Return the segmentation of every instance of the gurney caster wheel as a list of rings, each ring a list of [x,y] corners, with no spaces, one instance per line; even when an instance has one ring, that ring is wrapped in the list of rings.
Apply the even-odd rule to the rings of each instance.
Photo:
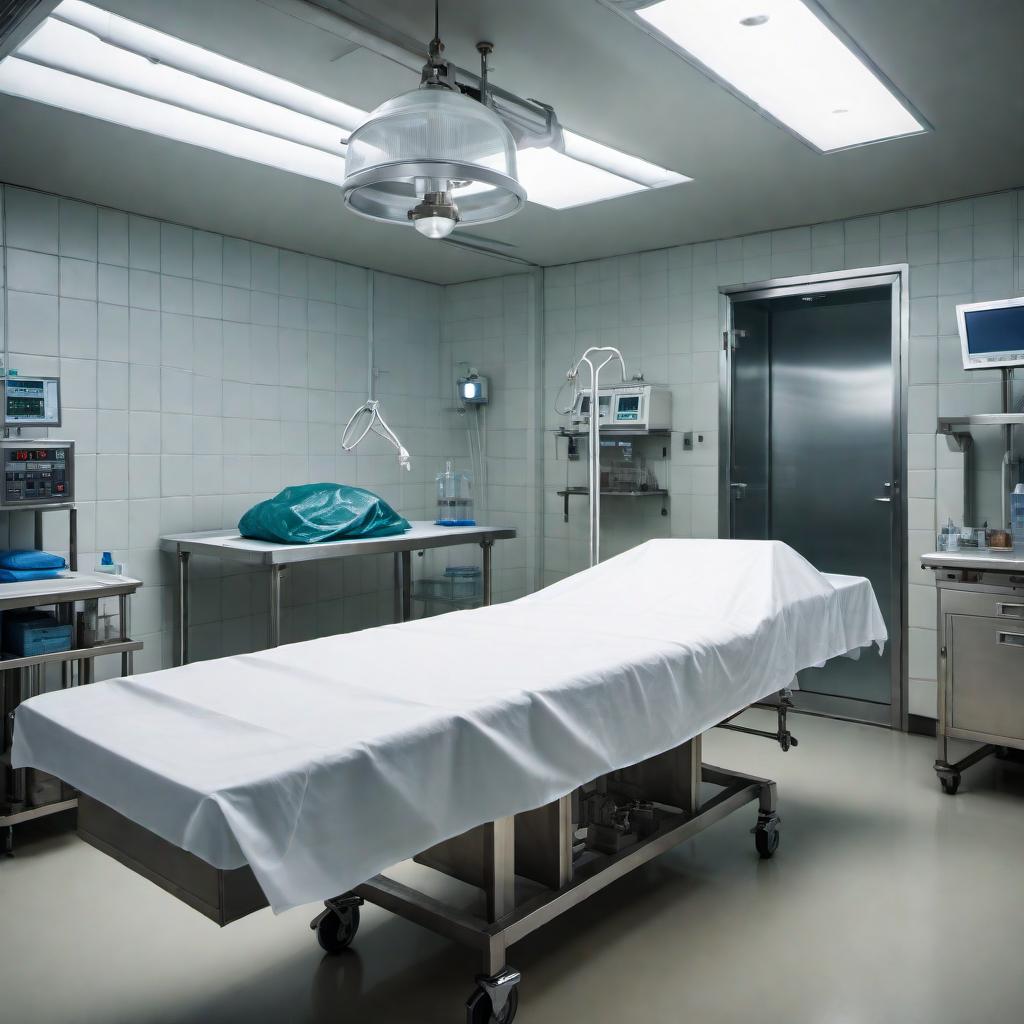
[[[312,923],[319,945],[328,954],[335,955],[347,948],[354,939],[360,925],[360,913],[358,905],[337,907],[328,907]]]
[[[493,1013],[491,999],[487,993],[481,988],[476,988],[466,1003],[466,1024],[511,1024],[516,1016],[518,1008],[518,986],[510,991],[505,1007],[501,1014],[496,1017]]]
[[[518,991],[521,978],[519,972],[508,967],[492,977],[482,975],[477,977],[477,987],[466,1002],[466,1024],[512,1024],[518,1009]]]
[[[948,795],[952,795],[956,794],[959,788],[961,780],[960,774],[956,774],[949,776],[940,776],[940,783],[943,791]]]
[[[754,831],[756,849],[761,859],[770,859],[778,849],[780,837],[777,827],[768,827],[758,826]]]

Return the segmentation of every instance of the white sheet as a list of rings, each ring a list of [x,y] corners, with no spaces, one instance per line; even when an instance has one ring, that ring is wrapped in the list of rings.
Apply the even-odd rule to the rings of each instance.
[[[788,685],[798,670],[887,637],[868,581],[837,578],[838,589],[789,547],[775,542],[655,540],[516,602],[374,629],[34,697],[17,711],[13,764],[46,770],[218,868],[250,864],[275,912],[344,892],[402,859],[486,821],[542,805],[605,772],[637,762],[693,737],[740,709]]]

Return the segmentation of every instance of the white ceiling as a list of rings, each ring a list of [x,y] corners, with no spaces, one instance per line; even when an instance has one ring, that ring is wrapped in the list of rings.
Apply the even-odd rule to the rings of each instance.
[[[562,212],[530,205],[523,214],[473,232],[506,243],[506,251],[524,260],[547,265],[840,218],[1024,185],[1024,61],[1020,60],[1024,7],[1020,0],[824,0],[824,6],[935,128],[926,135],[828,155],[817,155],[595,0],[441,0],[442,31],[449,57],[463,66],[476,67],[475,41],[485,38],[496,44],[492,79],[509,90],[554,104],[563,125],[694,177],[691,183]],[[345,210],[336,187],[20,100],[0,96],[0,179],[443,284],[509,272],[510,263],[422,239],[411,230],[363,221]],[[418,82],[415,74],[263,0],[92,0],[102,6],[367,109]],[[358,6],[410,36],[426,39],[432,32],[430,5],[423,0],[356,0]]]

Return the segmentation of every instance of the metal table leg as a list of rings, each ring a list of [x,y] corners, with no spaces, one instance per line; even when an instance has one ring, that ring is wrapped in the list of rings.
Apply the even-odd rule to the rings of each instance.
[[[118,599],[119,607],[119,638],[121,642],[126,642],[130,637],[129,610],[129,600],[128,595],[120,595]],[[121,671],[123,677],[132,673],[132,659],[131,652],[126,651],[121,653]]]
[[[178,642],[178,650],[177,665],[184,665],[188,663],[189,657],[189,645],[188,641],[189,627],[189,570],[190,552],[179,549],[178,553],[177,610]]]
[[[284,565],[273,564],[270,571],[270,597],[269,620],[269,648],[279,647],[281,640],[281,584],[284,571]]]
[[[412,552],[408,550],[394,552],[394,621],[398,623],[409,621],[412,617],[412,584],[411,561]]]
[[[401,594],[402,606],[402,616],[401,621],[405,622],[411,620],[412,616],[412,580],[411,563],[412,551],[406,550],[401,552],[401,564],[402,586]]]
[[[489,606],[492,601],[492,558],[493,540],[481,540],[482,556],[482,568],[483,606]]]

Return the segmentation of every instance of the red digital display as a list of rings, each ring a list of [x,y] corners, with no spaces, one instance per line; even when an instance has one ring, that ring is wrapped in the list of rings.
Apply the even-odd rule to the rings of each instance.
[[[15,461],[24,462],[35,460],[49,460],[52,456],[51,451],[46,449],[41,449],[37,450],[14,450],[13,457]]]

